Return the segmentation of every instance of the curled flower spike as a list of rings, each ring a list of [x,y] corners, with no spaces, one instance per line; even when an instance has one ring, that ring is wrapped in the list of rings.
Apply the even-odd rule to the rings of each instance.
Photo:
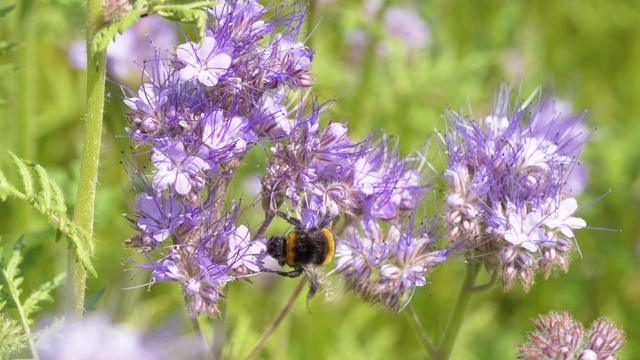
[[[613,360],[617,352],[621,350],[627,340],[624,332],[616,328],[610,320],[602,318],[594,322],[585,335],[582,324],[576,320],[567,312],[560,314],[553,311],[548,315],[542,315],[532,322],[537,331],[529,333],[530,343],[517,345],[518,349],[518,359],[566,359],[595,360],[602,359]]]
[[[415,288],[428,284],[425,275],[436,266],[451,260],[454,254],[454,249],[439,250],[433,237],[424,226],[413,229],[411,219],[405,224],[401,226],[391,225],[385,233],[376,222],[363,224],[359,227],[351,226],[347,227],[336,250],[337,261],[336,269],[358,295],[366,301],[373,303],[380,303],[385,309],[396,312],[400,311],[408,302]]]
[[[485,257],[486,267],[494,269],[498,263],[502,268],[503,288],[508,291],[517,279],[527,291],[534,282],[535,274],[539,269],[546,278],[556,270],[568,271],[568,253],[574,248],[575,230],[586,227],[585,221],[574,216],[578,208],[577,201],[567,195],[577,190],[565,188],[577,164],[576,157],[586,137],[580,122],[584,116],[570,118],[556,111],[551,101],[545,99],[539,104],[512,104],[510,89],[504,84],[499,92],[491,115],[478,120],[451,111],[446,115],[450,125],[445,138],[449,164],[445,174],[449,181],[450,192],[446,199],[448,210],[445,215],[449,241],[465,243],[476,248],[475,252]]]

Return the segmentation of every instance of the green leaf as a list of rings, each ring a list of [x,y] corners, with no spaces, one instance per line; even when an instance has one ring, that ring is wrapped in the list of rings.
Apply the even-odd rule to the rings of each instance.
[[[92,54],[95,54],[99,52],[105,51],[109,43],[115,36],[118,30],[119,25],[118,23],[114,23],[106,26],[100,29],[96,34],[92,42],[91,49],[90,49]]]
[[[5,200],[10,195],[20,200],[26,201],[34,208],[49,218],[54,224],[57,230],[70,240],[70,246],[76,247],[78,258],[89,274],[97,276],[91,261],[95,242],[89,233],[76,225],[69,219],[62,190],[50,177],[43,167],[35,163],[21,159],[9,151],[12,160],[22,181],[24,192],[8,183],[6,178],[0,171],[0,199]],[[39,189],[35,188],[32,172],[37,173]]]
[[[87,311],[95,311],[96,307],[96,305],[105,293],[106,287],[103,287],[100,289],[94,294],[89,297],[86,298],[84,304],[84,309]]]
[[[52,208],[52,192],[48,175],[43,167],[39,166],[35,166],[34,168],[37,174],[38,174],[38,178],[40,185],[42,200],[43,203],[46,208]]]
[[[206,8],[217,5],[220,1],[202,1],[178,5],[173,4],[169,5],[154,5],[150,6],[152,13],[156,13],[161,16],[169,20],[189,24],[194,24],[201,39],[204,38],[207,30],[207,24],[209,20],[209,14]]]
[[[26,345],[28,338],[28,336],[20,325],[18,321],[11,319],[6,313],[0,313],[0,358],[7,359],[11,358],[11,355],[17,355],[26,349]]]
[[[33,291],[30,295],[25,301],[23,305],[24,311],[27,318],[30,318],[31,314],[39,310],[40,310],[39,303],[45,301],[53,302],[54,300],[50,293],[53,290],[59,287],[64,281],[66,277],[66,273],[60,273],[52,280],[48,281],[43,284],[37,289]]]
[[[19,176],[22,180],[22,184],[23,184],[26,196],[34,196],[34,188],[33,179],[28,168],[25,164],[26,163],[16,156],[16,155],[9,151],[9,154],[11,158],[13,163],[16,167],[17,172]]]
[[[8,6],[0,8],[0,19],[2,18],[15,8],[15,5],[11,5],[9,6]]]

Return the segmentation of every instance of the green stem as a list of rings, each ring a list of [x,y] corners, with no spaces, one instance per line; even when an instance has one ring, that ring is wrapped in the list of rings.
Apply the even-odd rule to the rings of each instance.
[[[318,19],[317,12],[318,12],[317,3],[318,0],[309,0],[307,4],[307,10],[306,27],[307,25],[306,34],[307,40],[305,45],[313,48],[312,35],[314,30],[317,25],[317,17]],[[305,7],[305,1],[301,1],[301,6]]]
[[[104,0],[88,0],[87,7],[87,113],[85,120],[84,139],[76,206],[73,219],[74,223],[89,233],[93,235],[94,212],[101,139],[105,88],[106,52],[93,53],[91,44],[96,34],[103,24],[102,8]],[[67,267],[68,275],[67,298],[65,311],[67,320],[82,318],[87,274],[85,269],[77,260],[76,249],[72,248],[68,253]]]
[[[245,357],[245,360],[250,360],[257,356],[264,346],[277,327],[284,318],[290,311],[294,302],[303,290],[304,286],[307,282],[308,278],[306,275],[302,281],[301,281],[292,294],[285,305],[262,335],[258,342],[254,347],[250,353]]]
[[[429,358],[433,358],[436,351],[432,343],[422,325],[414,309],[411,304],[409,304],[405,313],[409,322],[412,327],[415,334],[419,342],[428,355]]]
[[[473,289],[475,285],[475,282],[481,266],[481,262],[472,262],[466,266],[466,276],[460,289],[459,294],[450,319],[444,334],[444,337],[433,359],[445,360],[450,358],[454,345],[465,317],[468,306],[474,293]]]
[[[223,351],[226,340],[226,313],[227,301],[221,301],[218,306],[220,314],[220,317],[216,319],[213,319],[213,332],[212,359],[217,360],[223,360]],[[229,296],[230,288],[231,287],[227,287],[228,290],[226,295]]]
[[[210,348],[208,343],[207,342],[206,338],[203,333],[199,323],[198,318],[191,318],[190,316],[190,321],[196,335],[201,344],[203,351],[210,353]],[[187,301],[186,295],[185,297],[185,301]]]

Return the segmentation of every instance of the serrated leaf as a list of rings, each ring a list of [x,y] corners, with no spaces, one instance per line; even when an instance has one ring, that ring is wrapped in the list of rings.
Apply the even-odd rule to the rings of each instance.
[[[10,151],[8,151],[14,165],[16,166],[18,175],[22,179],[22,183],[24,186],[25,191],[25,195],[30,196],[34,196],[34,188],[33,179],[28,168],[23,161]]]
[[[5,314],[0,313],[0,358],[5,359],[11,358],[11,355],[15,355],[23,351],[26,347],[28,336],[18,322],[12,319]]]
[[[69,240],[69,245],[76,248],[78,259],[89,273],[94,276],[98,276],[91,262],[91,256],[93,253],[95,245],[92,236],[87,232],[70,221],[66,213],[66,207],[64,203],[64,197],[61,189],[49,176],[43,167],[35,163],[20,159],[14,154],[9,152],[13,162],[16,166],[21,177],[26,180],[25,188],[28,189],[28,193],[23,193],[18,189],[10,185],[4,176],[0,172],[0,196],[3,200],[9,195],[28,202],[33,207],[49,218],[55,225],[57,230],[66,235]],[[37,172],[42,190],[39,194],[34,194],[33,178],[31,171]]]
[[[40,188],[40,193],[45,207],[50,208],[52,207],[52,196],[51,183],[45,169],[41,166],[36,164],[34,168],[37,174],[41,189]]]
[[[123,33],[130,27],[140,18],[140,14],[138,12],[134,11],[129,11],[124,18],[117,22],[118,26],[118,32],[122,34]]]
[[[92,42],[91,47],[91,51],[93,55],[100,52],[105,51],[109,43],[115,36],[118,30],[118,23],[113,23],[115,24],[110,24],[100,29],[96,34]]]
[[[58,209],[66,214],[66,209],[67,211],[65,199],[62,190],[57,183],[56,183],[52,181],[50,183],[52,192],[53,194],[53,201],[54,207]]]
[[[171,21],[177,21],[182,23],[193,24],[196,26],[200,38],[204,38],[207,29],[207,25],[209,18],[209,14],[205,9],[205,8],[217,5],[220,1],[203,1],[201,2],[195,2],[182,5],[161,5],[151,6],[153,12]]]
[[[54,299],[49,293],[54,289],[60,286],[63,282],[66,277],[66,273],[60,273],[52,280],[48,281],[44,283],[30,294],[30,295],[24,302],[23,306],[26,317],[29,318],[31,314],[39,310],[40,310],[39,303],[45,301],[53,301]]]

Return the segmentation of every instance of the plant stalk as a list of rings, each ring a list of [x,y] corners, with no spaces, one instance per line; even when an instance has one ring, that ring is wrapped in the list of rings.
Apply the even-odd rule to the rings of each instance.
[[[466,266],[466,275],[461,287],[459,293],[456,303],[453,309],[451,317],[446,329],[441,343],[433,358],[439,360],[446,360],[450,358],[454,345],[465,317],[468,306],[474,293],[473,289],[481,266],[481,262],[472,262]]]
[[[106,56],[106,50],[93,54],[91,45],[96,34],[103,24],[103,17],[102,12],[103,0],[88,0],[86,17],[87,31],[87,113],[84,125],[84,140],[76,205],[73,218],[73,222],[93,236],[93,229],[95,200],[99,163],[105,90]],[[67,297],[65,311],[67,320],[82,318],[83,313],[87,272],[78,261],[75,246],[68,251],[67,269],[68,275]]]
[[[254,347],[250,353],[245,357],[245,360],[250,360],[257,356],[262,349],[266,344],[267,341],[273,333],[283,319],[290,311],[294,302],[299,296],[308,280],[307,275],[298,285],[290,297],[285,305],[280,311],[269,326],[264,332],[258,342]]]

